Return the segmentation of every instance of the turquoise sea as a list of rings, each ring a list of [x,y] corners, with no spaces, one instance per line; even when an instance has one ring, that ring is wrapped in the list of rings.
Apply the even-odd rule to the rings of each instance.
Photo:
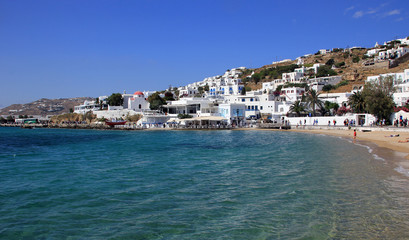
[[[117,131],[0,128],[0,239],[409,239],[409,178],[398,164],[402,156],[394,152],[377,148],[373,146],[336,137],[288,132],[260,131]]]

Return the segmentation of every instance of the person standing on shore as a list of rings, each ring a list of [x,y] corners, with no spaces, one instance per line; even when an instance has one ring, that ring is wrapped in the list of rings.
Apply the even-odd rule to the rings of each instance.
[[[354,133],[353,138],[356,139],[356,129],[354,129]]]

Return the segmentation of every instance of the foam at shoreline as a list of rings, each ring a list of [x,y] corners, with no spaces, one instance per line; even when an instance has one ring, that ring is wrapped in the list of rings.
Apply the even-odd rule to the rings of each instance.
[[[392,168],[400,174],[409,177],[409,143],[399,143],[399,141],[404,141],[409,137],[409,133],[405,131],[394,130],[394,135],[399,135],[399,137],[387,137],[390,135],[385,131],[358,132],[356,141],[353,138],[353,130],[343,130],[333,129],[329,130],[305,129],[293,129],[289,131],[296,132],[307,133],[331,136],[336,136],[349,142],[368,149],[368,152],[373,156],[375,160],[379,160],[389,164],[396,165]]]

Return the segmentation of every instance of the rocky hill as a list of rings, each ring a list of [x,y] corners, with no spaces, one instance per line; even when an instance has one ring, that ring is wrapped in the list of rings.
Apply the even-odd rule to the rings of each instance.
[[[41,99],[30,103],[24,104],[14,104],[4,108],[0,110],[0,115],[7,116],[12,115],[17,116],[22,115],[26,115],[30,116],[39,115],[43,116],[50,115],[57,115],[70,112],[70,109],[74,109],[74,106],[80,105],[86,100],[93,100],[93,98],[87,97],[80,97],[76,98],[72,98],[50,99],[43,98]]]
[[[370,76],[387,73],[392,73],[403,72],[403,70],[409,68],[409,54],[407,54],[398,62],[397,66],[391,67],[389,65],[389,60],[374,62],[372,58],[368,58],[364,56],[368,49],[358,49],[346,50],[341,49],[325,54],[318,54],[310,55],[304,58],[303,57],[305,67],[311,66],[315,63],[325,64],[330,60],[332,61],[334,66],[338,66],[333,69],[343,80],[347,80],[350,84],[340,87],[335,90],[331,90],[331,92],[343,92],[350,91],[355,87],[364,85],[366,78]],[[279,66],[289,66],[293,64],[298,64],[296,60],[283,63],[273,64],[254,69],[248,69],[242,77],[243,80],[253,72],[259,73],[266,69],[273,68]],[[264,76],[259,82],[251,81],[246,82],[246,85],[254,89],[260,89],[262,86],[262,82],[269,82],[276,78],[272,76]],[[281,76],[276,77],[281,79]]]

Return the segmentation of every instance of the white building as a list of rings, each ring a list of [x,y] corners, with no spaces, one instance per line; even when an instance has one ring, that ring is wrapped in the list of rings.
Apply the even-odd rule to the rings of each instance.
[[[293,102],[286,102],[284,98],[280,95],[276,96],[271,94],[264,94],[263,91],[252,91],[244,95],[232,96],[226,97],[226,102],[236,103],[240,103],[245,105],[245,116],[247,119],[252,118],[257,118],[268,114],[269,118],[278,120],[287,113],[292,103]],[[300,88],[299,90],[304,90]]]
[[[226,119],[229,124],[231,124],[234,122],[239,123],[244,120],[245,116],[245,106],[244,104],[232,103],[223,103],[218,105],[218,110],[219,116],[220,116]]]
[[[304,76],[304,73],[300,72],[293,72],[289,73],[283,73],[282,75],[282,79],[284,83],[296,83],[300,82],[301,78],[302,80]]]
[[[320,49],[319,52],[320,54],[324,55],[331,52],[331,50],[325,49]]]
[[[105,103],[103,103],[101,107],[100,103],[96,103],[96,101],[87,101],[86,99],[82,105],[76,106],[74,108],[74,113],[80,114],[84,114],[90,111],[92,112],[98,110],[99,110],[102,108],[106,108],[109,106]]]
[[[394,101],[397,106],[401,106],[406,105],[409,99],[409,69],[405,69],[404,72],[396,73],[392,73],[382,74],[374,76],[369,76],[366,81],[367,82],[375,82],[379,81],[383,78],[390,77],[393,79],[394,86],[396,87],[396,91],[393,95]]]
[[[347,92],[343,93],[321,93],[319,96],[319,97],[323,102],[328,101],[333,103],[337,103],[340,107],[347,107],[348,105],[348,100],[351,95],[353,95],[353,93],[351,92]]]
[[[290,102],[301,101],[303,95],[305,91],[305,89],[304,88],[296,87],[290,87],[288,88],[282,88],[281,93],[281,95],[282,101],[286,101]]]
[[[146,98],[145,97],[144,93],[140,91],[136,91],[131,98],[127,98],[127,108],[136,112],[142,112],[150,109],[149,107],[150,105]],[[124,99],[124,109],[125,107],[125,97]]]
[[[193,97],[197,94],[199,93],[199,86],[196,84],[189,84],[189,85],[178,88],[179,92],[179,97]]]
[[[386,50],[383,50],[379,51],[378,56],[375,58],[378,60],[384,60],[393,58],[397,58],[401,57],[406,54],[409,53],[409,48],[405,47],[397,47],[399,48],[394,48]]]
[[[382,49],[376,48],[372,49],[369,49],[365,55],[369,56],[369,57],[377,55]]]
[[[335,85],[339,83],[342,79],[342,77],[340,76],[329,76],[327,77],[311,78],[307,80],[307,82],[310,87],[311,88],[318,92],[322,90],[323,86],[331,84],[331,85]]]

